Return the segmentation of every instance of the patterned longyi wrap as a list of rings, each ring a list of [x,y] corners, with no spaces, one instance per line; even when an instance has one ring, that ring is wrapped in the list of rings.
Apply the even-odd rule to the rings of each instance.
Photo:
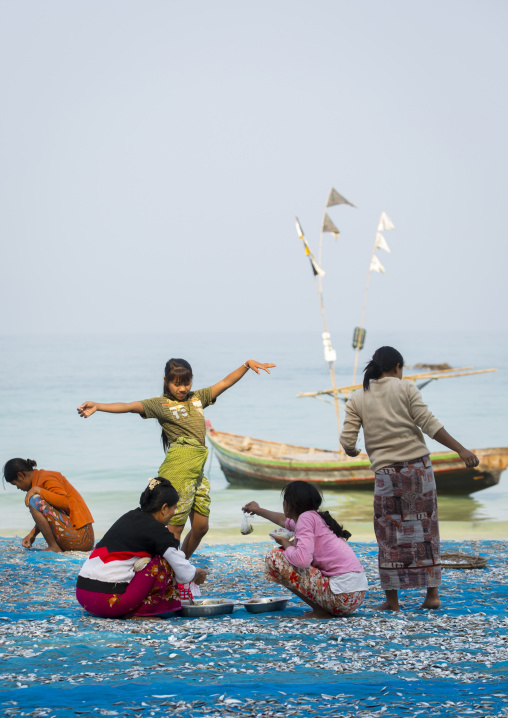
[[[414,589],[440,586],[441,580],[440,539],[439,532],[436,487],[432,466],[428,455],[416,460],[396,463],[376,471],[375,478],[374,513],[374,527],[379,549],[379,569],[381,587],[385,590]]]

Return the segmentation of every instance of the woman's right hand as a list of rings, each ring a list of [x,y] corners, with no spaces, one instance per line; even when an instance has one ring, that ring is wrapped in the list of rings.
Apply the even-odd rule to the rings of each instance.
[[[467,468],[474,468],[479,465],[480,461],[476,455],[472,452],[468,450],[464,449],[458,452],[460,457],[464,462]]]
[[[194,575],[193,581],[196,585],[200,585],[204,583],[207,577],[207,570],[200,568],[197,567],[196,570],[195,577]]]
[[[84,418],[87,418],[96,412],[97,408],[96,403],[91,401],[87,401],[77,408],[77,410],[79,415]]]
[[[254,501],[249,502],[249,503],[242,507],[242,511],[251,515],[258,515],[259,513],[260,507],[258,503]]]

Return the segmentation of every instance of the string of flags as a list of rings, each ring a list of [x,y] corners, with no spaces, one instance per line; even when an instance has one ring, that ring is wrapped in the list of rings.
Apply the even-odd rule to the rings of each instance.
[[[304,245],[305,252],[309,259],[314,277],[322,278],[325,274],[325,272],[320,265],[322,244],[322,235],[329,232],[336,239],[339,237],[340,231],[331,218],[325,209],[321,231],[319,250],[319,263],[316,259],[309,246],[298,218],[296,218],[296,228],[298,236]],[[316,281],[316,287],[321,308],[324,327],[324,331],[322,335],[325,361],[329,364],[333,386],[335,386],[335,376],[334,363],[336,360],[336,352],[332,347],[330,334],[327,329],[322,298],[322,292],[321,281]],[[326,205],[326,209],[338,205],[345,204],[353,207],[355,206],[339,193],[332,187],[330,191]],[[339,410],[337,397],[336,394],[334,398],[336,407],[338,425],[340,430]]]
[[[354,207],[356,206],[350,202],[333,188],[331,188],[326,205],[327,208],[333,206],[344,204]],[[338,239],[340,232],[333,221],[325,211],[322,227],[322,233],[331,233],[335,239]]]
[[[325,272],[319,264],[311,251],[298,218],[296,218],[296,227],[297,233],[304,245],[306,255],[308,256],[314,276],[324,277]],[[327,200],[326,208],[338,205],[344,204],[355,207],[352,203],[332,187]],[[325,210],[321,232],[324,233],[330,233],[336,240],[339,236],[340,232],[328,213]]]
[[[370,276],[371,272],[387,273],[376,252],[380,250],[391,253],[389,246],[382,232],[395,229],[395,226],[388,215],[383,211],[380,216],[377,227],[374,244],[371,256],[360,325],[354,329],[353,346],[356,350],[353,384],[355,383],[358,359],[358,352],[364,347],[366,332],[363,326]],[[299,239],[303,242],[305,253],[309,258],[314,277],[322,277],[326,274],[313,254],[307,241],[298,218],[296,218],[296,228]],[[336,357],[331,345],[331,339],[326,327],[322,305],[321,282],[318,282],[316,286],[318,290],[325,327],[323,339],[325,359],[330,365],[334,381],[333,364]],[[336,239],[340,236],[340,231],[325,209],[321,231],[321,235],[328,232]],[[332,187],[326,204],[326,208],[344,204],[355,207],[352,203]],[[321,261],[321,241],[320,239],[319,261]]]
[[[378,250],[382,250],[391,253],[391,251],[382,233],[382,231],[395,229],[395,226],[384,210],[380,217],[377,228],[374,245],[369,268],[369,272],[372,271],[385,274],[386,270],[375,253]]]
[[[366,331],[363,326],[369,282],[370,273],[375,272],[385,274],[386,270],[376,254],[376,250],[382,250],[388,253],[392,253],[385,238],[381,232],[395,229],[395,226],[384,210],[380,216],[377,227],[374,244],[371,256],[363,307],[362,311],[361,326],[355,327],[352,344],[357,353],[356,354],[354,369],[353,383],[355,383],[358,358],[358,352],[363,349],[365,343]]]

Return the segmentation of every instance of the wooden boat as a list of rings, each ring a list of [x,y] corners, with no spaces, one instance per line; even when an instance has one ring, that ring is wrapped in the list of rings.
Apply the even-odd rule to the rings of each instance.
[[[370,470],[368,457],[364,452],[354,459],[341,457],[338,451],[319,449],[287,444],[217,431],[207,421],[207,434],[227,481],[236,487],[279,488],[291,480],[306,480],[326,490],[372,490],[374,486],[374,475]],[[508,447],[473,450],[481,460],[479,466],[468,470],[455,452],[439,452],[431,454],[438,494],[470,494],[497,484],[502,472],[508,465]]]

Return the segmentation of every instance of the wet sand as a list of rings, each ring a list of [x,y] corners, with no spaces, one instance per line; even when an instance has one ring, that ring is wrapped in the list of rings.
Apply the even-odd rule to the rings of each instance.
[[[441,540],[460,541],[468,541],[473,540],[477,541],[498,539],[503,540],[508,540],[508,521],[489,521],[485,522],[455,521],[443,521],[439,523]],[[271,528],[267,527],[266,532],[262,531],[260,527],[256,527],[253,533],[243,537],[238,528],[222,529],[211,529],[206,536],[205,542],[211,545],[222,544],[256,543],[260,541],[269,540],[268,534]],[[361,522],[353,524],[349,523],[348,527],[352,533],[351,543],[362,542],[375,542],[375,537],[372,523]]]

